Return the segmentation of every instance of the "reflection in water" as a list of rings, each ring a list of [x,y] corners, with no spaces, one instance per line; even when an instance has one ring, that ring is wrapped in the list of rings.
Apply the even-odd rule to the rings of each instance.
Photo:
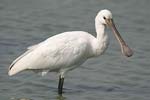
[[[58,95],[56,98],[56,100],[67,100],[65,99],[67,98],[62,95]]]
[[[24,98],[17,98],[13,97],[9,99],[12,100],[32,100],[34,99]]]
[[[21,98],[11,97],[10,100],[35,100],[33,99],[23,97]],[[57,97],[56,95],[56,100],[67,100],[65,99],[67,98],[62,95],[58,95]],[[44,100],[44,99],[43,98],[43,100]]]

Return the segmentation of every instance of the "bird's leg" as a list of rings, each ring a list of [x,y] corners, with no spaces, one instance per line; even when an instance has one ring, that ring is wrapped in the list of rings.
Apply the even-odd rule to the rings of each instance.
[[[64,77],[60,77],[62,76],[60,74],[59,79],[58,90],[58,94],[61,95],[62,95],[63,85],[64,81]]]

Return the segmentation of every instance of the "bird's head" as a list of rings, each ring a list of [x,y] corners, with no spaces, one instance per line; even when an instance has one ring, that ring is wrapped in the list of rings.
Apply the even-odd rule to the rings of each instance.
[[[96,20],[98,20],[101,24],[105,25],[109,25],[108,24],[107,20],[112,19],[112,14],[109,10],[103,9],[105,10],[101,10],[97,15]]]
[[[113,32],[121,47],[121,50],[124,55],[128,57],[132,56],[133,54],[132,50],[131,50],[125,42],[116,28],[116,27],[113,20],[111,11],[110,11],[106,9],[102,10],[97,14],[95,21],[96,20],[99,24],[106,25],[111,28]]]

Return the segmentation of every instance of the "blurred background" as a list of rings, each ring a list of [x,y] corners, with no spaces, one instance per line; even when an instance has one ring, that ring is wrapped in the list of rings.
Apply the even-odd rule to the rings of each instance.
[[[56,73],[50,73],[47,75],[42,77],[41,75],[30,72],[23,72],[11,77],[7,76],[9,66],[13,60],[25,51],[28,46],[38,43],[54,35],[67,31],[86,31],[90,33],[95,36],[95,22],[94,24],[95,17],[99,11],[103,9],[107,9],[111,10],[113,14],[113,18],[120,33],[127,43],[132,48],[134,52],[134,56],[130,58],[126,58],[122,56],[119,45],[109,29],[106,30],[109,35],[110,40],[110,44],[107,50],[104,55],[99,57],[90,59],[80,67],[68,73],[65,79],[64,88],[64,100],[149,100],[150,96],[150,54],[150,18],[149,20],[150,12],[150,0],[0,0],[0,100],[20,100],[24,98],[26,100],[57,100],[61,99],[57,95],[57,91],[58,77]]]

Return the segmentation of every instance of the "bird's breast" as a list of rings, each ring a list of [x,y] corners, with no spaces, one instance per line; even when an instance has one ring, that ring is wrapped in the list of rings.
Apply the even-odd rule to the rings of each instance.
[[[97,41],[97,43],[95,51],[95,56],[97,56],[101,55],[105,52],[108,47],[109,44],[108,37],[103,38],[101,41]]]

